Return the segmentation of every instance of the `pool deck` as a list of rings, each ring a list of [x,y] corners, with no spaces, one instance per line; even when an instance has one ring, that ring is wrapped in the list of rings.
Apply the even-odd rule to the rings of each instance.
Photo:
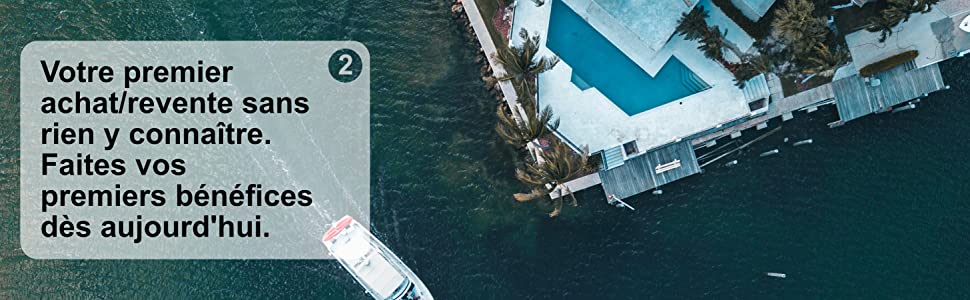
[[[828,83],[814,88],[788,97],[780,98],[773,98],[773,102],[769,103],[767,113],[734,125],[722,128],[708,134],[698,136],[691,140],[692,145],[699,146],[710,141],[757,126],[770,120],[797,110],[818,105],[835,97],[832,84]],[[780,97],[780,87],[771,86],[774,97]]]
[[[556,135],[575,147],[587,144],[592,152],[615,147],[635,139],[641,152],[625,157],[623,164],[566,183],[574,192],[601,184],[607,196],[614,195],[621,199],[654,189],[671,182],[701,172],[694,149],[712,145],[711,141],[754,127],[762,130],[769,120],[780,117],[784,121],[791,119],[795,110],[814,111],[817,106],[835,104],[842,119],[831,124],[838,124],[875,112],[886,111],[899,104],[945,88],[937,63],[970,52],[970,36],[956,28],[960,21],[970,13],[970,0],[943,0],[935,13],[915,14],[911,21],[900,25],[893,37],[883,45],[874,45],[873,34],[862,31],[847,36],[853,61],[839,70],[837,78],[833,82],[784,98],[778,77],[768,73],[767,88],[771,100],[764,114],[751,116],[743,91],[733,85],[733,76],[717,63],[705,58],[696,48],[698,44],[674,35],[659,51],[653,51],[654,58],[645,64],[641,61],[634,61],[650,74],[655,74],[671,56],[675,56],[713,88],[631,116],[624,113],[594,88],[582,91],[571,82],[571,67],[564,62],[539,77],[539,104],[552,106],[562,121]],[[909,49],[919,49],[922,55],[914,61],[874,76],[883,82],[880,86],[871,86],[857,73],[857,68]],[[545,35],[549,25],[551,5],[537,6],[518,4],[513,26],[514,32],[526,27],[530,32]],[[738,28],[736,36],[729,33],[736,25],[707,0],[698,3],[709,10],[708,23],[729,29],[728,39],[747,51],[751,46],[751,39]],[[597,28],[603,35],[610,39],[609,28]],[[554,55],[543,45],[540,50],[540,55]],[[618,48],[634,60],[629,52],[614,41]],[[521,43],[520,38],[514,36],[511,43]],[[567,4],[576,1],[592,2],[588,0],[565,0]]]
[[[638,147],[644,151],[667,144],[730,121],[745,117],[750,113],[743,92],[734,85],[733,76],[718,63],[707,58],[697,49],[698,43],[674,36],[660,50],[644,69],[650,74],[654,74],[674,55],[697,75],[710,85],[710,89],[682,98],[632,116],[625,113],[595,88],[581,90],[571,82],[572,69],[565,61],[539,76],[539,106],[550,105],[561,121],[558,131],[561,136],[578,146],[587,145],[591,153],[617,146],[636,139]],[[548,29],[552,4],[547,3],[539,8],[529,1],[519,1],[513,22],[513,33],[525,28],[533,34],[542,34],[544,43]],[[728,38],[744,49],[750,48],[753,41],[740,28],[732,29],[727,25],[736,26],[715,6],[706,0],[698,4],[711,11],[710,24],[729,29]],[[540,55],[555,55],[543,45],[540,50]],[[635,58],[617,43],[613,41],[628,57]],[[511,43],[521,43],[521,39],[515,34]],[[596,29],[609,38],[610,34],[600,27]]]

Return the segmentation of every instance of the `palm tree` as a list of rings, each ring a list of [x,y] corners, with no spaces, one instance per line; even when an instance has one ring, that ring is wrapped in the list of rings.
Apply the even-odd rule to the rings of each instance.
[[[697,48],[702,51],[707,58],[714,60],[723,60],[723,49],[725,46],[725,42],[722,34],[717,26],[713,26],[709,28],[709,30],[704,32],[700,40],[700,44]]]
[[[675,29],[675,33],[682,34],[686,40],[696,40],[701,39],[705,32],[709,30],[708,26],[705,19],[708,17],[708,13],[704,10],[702,6],[698,5],[689,12],[683,13]]]
[[[897,15],[901,18],[901,22],[905,22],[909,21],[910,15],[916,13],[922,13],[925,7],[924,4],[918,1],[908,0],[888,0],[889,7],[880,13],[883,14]]]
[[[756,55],[748,55],[741,63],[737,64],[735,68],[732,72],[734,76],[735,86],[740,89],[744,88],[748,80],[760,74],[773,72],[775,65],[771,58],[767,55],[758,54]]]
[[[880,43],[884,42],[894,33],[893,28],[903,20],[903,17],[894,13],[882,13],[882,14],[875,16],[869,18],[869,25],[867,25],[866,30],[870,32],[880,32],[880,36],[879,41]]]
[[[516,177],[524,183],[532,187],[531,192],[526,194],[515,194],[514,198],[518,201],[529,201],[549,194],[558,188],[562,187],[557,197],[551,200],[554,206],[553,211],[548,216],[554,217],[560,214],[563,204],[563,196],[568,193],[572,200],[572,206],[578,206],[577,201],[571,190],[564,183],[580,177],[591,171],[594,167],[588,163],[588,148],[584,148],[582,153],[577,154],[562,142],[552,138],[550,148],[540,153],[542,163],[530,163],[521,168],[516,170]]]
[[[815,6],[810,0],[792,0],[787,2],[785,7],[778,9],[775,13],[775,18],[772,22],[772,26],[776,34],[785,41],[787,45],[794,47],[793,51],[796,53],[803,53],[809,51],[813,47],[824,39],[828,32],[825,22],[822,18],[814,16]]]
[[[733,42],[726,38],[728,32],[726,28],[723,32],[719,32],[717,26],[711,27],[711,31],[716,32],[721,36],[721,40],[723,44],[723,46],[729,50],[737,56],[740,61],[746,61],[750,55],[746,53],[741,51],[739,47]]]
[[[774,72],[775,67],[775,63],[770,55],[756,54],[758,55],[749,56],[746,62],[751,65],[752,68],[759,73],[767,73]]]
[[[530,36],[527,30],[524,27],[519,34],[523,41],[522,45],[516,46],[511,46],[507,48],[500,48],[497,52],[494,57],[498,63],[504,67],[506,74],[497,76],[498,79],[503,81],[508,80],[529,81],[533,81],[538,74],[553,68],[560,60],[556,57],[536,57],[540,47],[540,35]]]
[[[810,67],[802,71],[807,74],[817,74],[826,77],[832,77],[836,69],[848,62],[850,56],[841,47],[837,47],[834,51],[824,44],[820,44],[814,48],[814,53],[815,54],[805,59],[809,62]]]
[[[889,0],[889,7],[881,11],[879,15],[868,18],[869,25],[865,28],[871,32],[880,32],[879,42],[883,42],[894,33],[893,28],[903,22],[909,21],[911,15],[915,13],[925,13],[931,11],[933,5],[937,4],[940,0]]]
[[[560,125],[558,119],[553,120],[553,113],[551,107],[547,106],[537,114],[526,108],[526,114],[520,122],[505,112],[502,105],[499,105],[496,113],[499,120],[495,128],[497,133],[508,143],[520,149],[530,142],[536,139],[547,136]]]
[[[526,81],[512,80],[512,85],[517,96],[517,102],[521,104],[525,109],[529,110],[534,111],[537,104],[535,97],[537,88],[534,81]]]

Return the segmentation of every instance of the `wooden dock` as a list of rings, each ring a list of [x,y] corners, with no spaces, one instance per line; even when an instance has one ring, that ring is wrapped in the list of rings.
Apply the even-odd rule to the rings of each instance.
[[[587,175],[565,183],[563,184],[568,187],[571,192],[577,192],[597,185],[601,184],[601,179],[598,173],[594,173]],[[561,191],[563,190],[561,185],[560,187],[550,193],[550,197],[555,198],[559,197]]]
[[[690,142],[685,140],[656,148],[633,158],[628,158],[623,165],[607,170],[603,170],[599,172],[604,191],[608,195],[612,194],[622,199],[647,191],[668,183],[701,172],[698,162]],[[675,162],[680,166],[662,172],[658,174],[657,169],[664,170],[663,166],[669,166]]]
[[[872,78],[878,79],[879,84],[874,86],[858,75],[838,80],[832,83],[834,87],[838,111],[841,122],[846,122],[872,113],[886,111],[894,106],[944,88],[945,86],[938,64],[933,64],[920,68],[916,68],[914,63],[910,62],[881,73],[875,74]]]
[[[671,182],[701,172],[693,147],[707,144],[711,141],[763,124],[771,119],[783,116],[797,110],[804,109],[812,112],[816,106],[835,103],[842,122],[854,119],[876,112],[887,111],[894,106],[946,87],[937,63],[918,69],[912,64],[906,64],[878,74],[872,78],[878,78],[881,84],[873,86],[858,75],[841,79],[782,99],[778,93],[772,93],[772,99],[767,112],[761,115],[731,123],[727,126],[695,135],[683,141],[666,145],[650,150],[639,156],[627,159],[624,165],[608,170],[599,171],[598,176],[607,195],[612,194],[621,199],[654,189]],[[656,175],[657,167],[667,164],[675,160],[680,160],[680,167]],[[591,186],[592,178],[588,178],[582,182],[576,182],[578,186]]]
[[[791,96],[776,100],[769,104],[769,108],[767,112],[762,115],[752,118],[738,124],[723,128],[717,131],[694,138],[691,142],[692,145],[701,145],[709,141],[762,124],[769,120],[783,115],[799,109],[822,103],[835,97],[833,84],[829,83],[799,93]]]

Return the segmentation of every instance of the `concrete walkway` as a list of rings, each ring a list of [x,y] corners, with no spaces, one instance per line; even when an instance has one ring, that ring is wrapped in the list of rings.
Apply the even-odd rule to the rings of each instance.
[[[769,109],[765,114],[733,126],[727,127],[713,133],[696,138],[691,141],[692,145],[700,145],[712,140],[732,134],[758,125],[776,117],[834,98],[835,97],[832,82],[824,85],[787,97],[769,104]]]
[[[570,191],[574,193],[597,185],[601,184],[601,178],[598,172],[582,177],[576,179],[565,183],[565,186],[569,187]],[[562,187],[559,187],[549,195],[553,198],[559,197]]]
[[[490,35],[480,12],[474,0],[464,0],[462,4],[479,41],[488,62],[492,69],[494,74],[505,74],[504,68],[495,61],[494,57],[497,52],[496,46]],[[514,88],[510,82],[506,81],[501,81],[499,86],[509,107],[516,108],[519,110],[519,114],[523,113],[521,106],[517,103],[517,96]],[[518,118],[518,114],[514,117]]]

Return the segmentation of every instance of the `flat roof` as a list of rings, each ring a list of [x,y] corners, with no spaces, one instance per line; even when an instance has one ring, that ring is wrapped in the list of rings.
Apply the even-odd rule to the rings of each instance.
[[[774,4],[775,0],[734,0],[739,1],[750,8],[760,17],[764,16],[765,14],[771,7]]]
[[[948,15],[953,16],[964,13],[970,12],[970,0],[944,0],[933,7],[940,9]]]
[[[939,3],[935,9],[925,14],[918,13],[912,14],[909,21],[900,24],[893,28],[893,34],[883,42],[879,42],[880,33],[861,30],[846,35],[845,39],[857,71],[866,66],[897,54],[910,50],[918,50],[919,56],[914,60],[917,66],[922,67],[942,61],[956,56],[960,53],[970,49],[970,33],[964,32],[958,28],[959,24],[970,12],[970,6],[964,6],[964,2],[970,2],[970,0],[950,0]]]
[[[875,74],[872,78],[877,78],[880,82],[878,86],[873,87],[858,75],[838,80],[832,83],[838,112],[841,120],[845,122],[876,112],[881,111],[904,102],[941,89],[945,86],[938,65],[934,64],[921,68],[916,68],[914,63],[910,62],[896,67],[887,71]]]
[[[692,147],[689,141],[685,140],[680,142],[673,143],[654,149],[635,157],[627,159],[623,165],[607,170],[599,171],[604,191],[608,195],[612,194],[621,199],[627,198],[658,187],[671,182],[700,172],[700,168]],[[679,167],[673,168],[663,172],[657,173],[658,168],[675,162],[679,163]]]

